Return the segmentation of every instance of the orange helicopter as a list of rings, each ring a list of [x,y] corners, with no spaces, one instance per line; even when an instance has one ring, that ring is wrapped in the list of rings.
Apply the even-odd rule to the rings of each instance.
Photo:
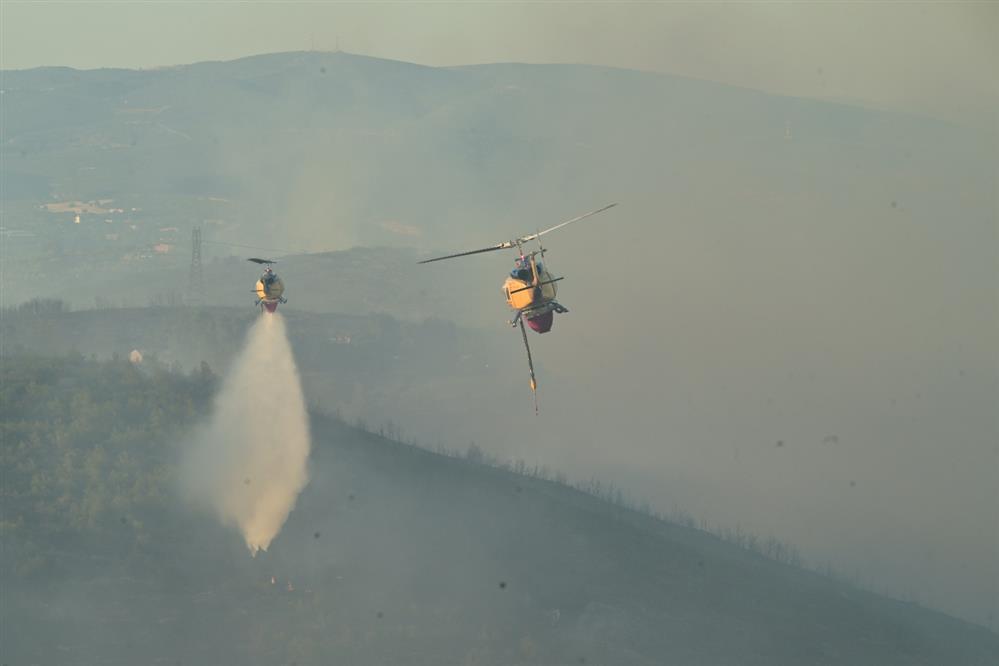
[[[537,386],[531,353],[524,323],[525,319],[532,330],[542,334],[551,330],[555,313],[567,313],[568,309],[556,300],[556,283],[564,277],[553,277],[542,261],[546,251],[539,239],[539,249],[525,253],[523,245],[550,232],[609,209],[617,205],[613,203],[568,220],[542,231],[485,248],[438,257],[417,262],[421,264],[516,247],[519,255],[515,261],[515,267],[505,279],[502,289],[509,306],[517,313],[509,323],[515,328],[519,323],[526,351],[530,373],[530,385],[533,393],[536,413],[538,413]]]
[[[274,313],[280,303],[286,303],[287,299],[283,298],[284,286],[282,281],[272,269],[271,265],[277,261],[253,257],[247,260],[265,266],[263,273],[256,283],[253,291],[257,297],[255,305],[260,307],[262,312]]]

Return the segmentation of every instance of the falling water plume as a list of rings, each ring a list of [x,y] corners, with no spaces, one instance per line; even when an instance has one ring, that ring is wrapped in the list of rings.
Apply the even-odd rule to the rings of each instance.
[[[283,317],[276,313],[261,316],[250,330],[245,344],[216,398],[211,420],[193,439],[184,459],[182,479],[185,493],[196,502],[210,508],[224,524],[239,528],[252,555],[267,548],[279,532],[308,479],[307,467],[310,445],[308,418],[298,372],[287,336]]]

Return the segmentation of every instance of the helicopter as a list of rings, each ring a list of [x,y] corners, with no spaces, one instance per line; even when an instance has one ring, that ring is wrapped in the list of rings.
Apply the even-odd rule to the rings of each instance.
[[[508,323],[513,327],[520,327],[527,357],[530,374],[530,385],[534,399],[536,413],[538,412],[537,385],[531,352],[524,322],[535,332],[542,334],[550,331],[554,321],[554,315],[567,313],[568,309],[556,300],[557,292],[556,284],[564,277],[553,277],[544,264],[543,260],[546,250],[539,239],[543,235],[616,206],[615,202],[601,208],[588,212],[544,230],[485,248],[438,257],[417,262],[421,264],[516,247],[519,256],[515,260],[515,266],[503,283],[502,289],[508,304],[516,313]],[[538,249],[525,252],[524,244],[538,239]]]
[[[274,313],[279,303],[286,303],[287,299],[283,298],[284,284],[271,267],[277,261],[253,257],[247,260],[265,266],[263,274],[257,282],[253,291],[258,296],[254,306],[261,306],[261,311],[265,310],[269,313]]]

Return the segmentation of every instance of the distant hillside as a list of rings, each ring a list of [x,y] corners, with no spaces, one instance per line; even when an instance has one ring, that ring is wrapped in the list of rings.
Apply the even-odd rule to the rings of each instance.
[[[557,484],[414,449],[314,415],[311,480],[272,551],[250,559],[237,536],[188,508],[176,490],[176,455],[185,431],[205,413],[191,397],[212,388],[215,378],[203,372],[184,377],[134,368],[125,362],[7,358],[2,367],[4,546],[4,659],[9,663],[133,664],[137,663],[298,664],[343,663],[475,664],[992,664],[999,639],[988,632],[910,605],[892,602],[736,548],[703,533],[653,520]]]
[[[505,274],[505,267],[490,271],[474,264],[462,264],[432,271],[416,263],[422,255],[410,248],[355,248],[347,251],[281,256],[275,269],[286,283],[289,310],[355,315],[384,314],[416,322],[430,318],[460,321],[465,324],[494,326],[510,317],[498,287]],[[16,265],[3,273],[11,302],[19,303],[41,294],[64,301],[76,309],[173,306],[191,303],[189,265],[179,265],[169,256],[140,267],[130,263],[91,264],[82,256],[75,277],[68,276],[62,261],[56,260],[33,262],[30,267]],[[204,290],[201,303],[241,308],[250,311],[255,298],[252,289],[260,274],[259,266],[246,261],[244,256],[211,259],[203,262]],[[190,239],[186,239],[178,251],[190,255]],[[243,250],[246,255],[266,253]]]
[[[400,321],[388,315],[318,314],[283,306],[279,310],[287,320],[292,346],[300,368],[307,400],[347,419],[364,421],[377,428],[391,422],[409,437],[420,436],[428,445],[427,428],[419,429],[415,426],[437,423],[437,431],[447,431],[441,420],[458,419],[476,405],[521,396],[519,403],[527,410],[530,400],[526,384],[526,366],[505,363],[508,356],[519,352],[516,338],[457,326],[432,316],[417,322]],[[6,354],[74,354],[102,359],[125,358],[136,349],[152,362],[188,371],[204,362],[216,372],[224,373],[242,346],[249,326],[260,314],[255,308],[185,307],[158,307],[73,311],[59,311],[59,303],[29,303],[0,317],[0,330]],[[442,441],[450,446],[469,441],[460,438]],[[423,413],[422,419],[404,417]]]
[[[433,248],[500,241],[616,199],[628,202],[631,225],[643,217],[676,218],[697,210],[705,194],[745,208],[789,206],[802,215],[815,206],[792,198],[800,188],[818,186],[828,192],[851,190],[860,204],[871,196],[884,206],[910,193],[904,177],[937,174],[941,163],[987,160],[989,154],[972,133],[934,121],[663,75],[589,66],[501,64],[440,69],[343,53],[278,53],[145,71],[50,68],[4,72],[3,176],[15,226],[48,236],[59,217],[38,214],[37,205],[54,201],[111,199],[121,213],[85,216],[82,223],[98,227],[96,246],[104,250],[157,241],[159,229],[206,224],[208,239],[292,249],[343,249],[352,245],[412,245]],[[899,190],[883,191],[884,178],[891,178]]]

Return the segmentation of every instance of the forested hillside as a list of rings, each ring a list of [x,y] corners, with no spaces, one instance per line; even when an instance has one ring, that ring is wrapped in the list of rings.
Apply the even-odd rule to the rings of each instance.
[[[498,432],[500,414],[480,413],[472,424],[467,417],[472,405],[508,400],[529,409],[530,397],[516,336],[501,328],[489,331],[464,328],[433,316],[414,323],[383,314],[368,315],[305,312],[290,306],[281,306],[289,322],[289,332],[308,401],[351,422],[362,420],[376,428],[390,422],[405,429],[406,438],[417,437],[427,444],[465,447],[470,440],[483,441],[476,429]],[[31,301],[0,316],[0,330],[6,351],[45,355],[62,355],[75,352],[101,359],[126,358],[135,349],[151,361],[184,371],[199,368],[203,360],[215,372],[223,375],[242,345],[247,329],[259,315],[254,308],[206,308],[164,307],[69,311],[61,301]],[[539,368],[545,369],[544,360],[538,359]]]
[[[997,636],[936,613],[887,600],[732,546],[702,532],[652,519],[553,482],[481,465],[474,450],[469,460],[442,456],[359,431],[322,415],[314,415],[310,482],[271,551],[251,559],[238,536],[192,508],[178,490],[176,457],[192,427],[205,417],[217,379],[207,367],[183,376],[149,363],[137,367],[124,360],[99,362],[73,357],[5,357],[0,378],[3,487],[3,656],[6,663],[185,664],[465,663],[470,664],[991,664],[999,646]]]

